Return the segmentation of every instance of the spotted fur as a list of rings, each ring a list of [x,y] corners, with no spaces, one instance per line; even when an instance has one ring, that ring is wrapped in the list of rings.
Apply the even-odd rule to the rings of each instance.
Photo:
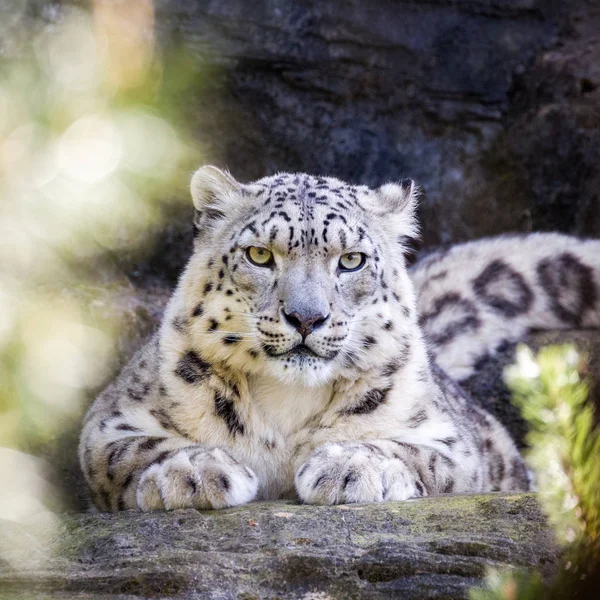
[[[507,343],[521,340],[530,330],[551,329],[600,328],[600,240],[583,240],[555,233],[534,233],[536,234],[505,236],[475,241],[432,253],[413,267],[410,274],[416,290],[420,322],[429,342],[430,353],[437,364],[456,380],[463,380],[475,373],[478,363]]]
[[[80,447],[80,460],[97,508],[108,511],[127,509],[221,508],[259,499],[299,497],[303,502],[326,503],[397,500],[447,493],[522,490],[530,488],[526,469],[508,434],[498,422],[463,393],[444,371],[448,347],[460,357],[459,339],[470,339],[465,364],[471,364],[480,351],[468,350],[488,327],[486,320],[492,315],[494,336],[502,323],[524,323],[544,303],[546,315],[583,326],[597,319],[597,272],[575,241],[554,237],[544,253],[531,241],[531,273],[499,242],[493,253],[485,246],[462,247],[426,260],[409,275],[404,260],[405,240],[415,236],[416,186],[408,180],[374,189],[302,174],[281,174],[245,185],[213,167],[203,167],[193,177],[195,249],[167,308],[159,331],[94,403],[85,420]],[[348,253],[363,253],[365,264],[353,271],[343,270],[339,257]],[[249,247],[267,248],[273,257],[262,266],[250,262]],[[427,333],[435,362],[430,362],[423,331]],[[467,265],[451,260],[466,251]],[[571,283],[586,293],[572,294]],[[414,286],[420,293],[418,310]]]

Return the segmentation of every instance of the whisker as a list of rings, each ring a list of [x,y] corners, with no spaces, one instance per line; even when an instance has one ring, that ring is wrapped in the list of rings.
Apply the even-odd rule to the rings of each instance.
[[[231,310],[227,311],[227,314],[235,315],[236,316],[240,316],[252,318],[258,320],[260,319],[260,317],[251,313],[246,313],[242,311],[236,311]]]
[[[358,356],[369,356],[369,354],[365,348],[360,345],[358,345],[358,341],[351,340],[347,342],[343,351],[345,355],[351,353]]]

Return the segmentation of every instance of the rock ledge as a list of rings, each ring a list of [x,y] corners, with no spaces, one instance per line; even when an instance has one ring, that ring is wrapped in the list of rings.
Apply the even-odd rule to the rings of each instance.
[[[19,566],[16,543],[11,567],[0,564],[0,598],[12,598],[185,598],[253,600],[258,599],[289,599],[338,600],[400,598],[464,598],[469,588],[480,583],[489,567],[517,566],[538,568],[547,576],[556,563],[558,549],[534,494],[502,495],[444,497],[397,503],[324,507],[313,507],[286,502],[256,503],[219,512],[180,511],[146,514],[131,511],[118,514],[75,514],[62,516],[59,530],[34,550],[29,549],[25,566]],[[21,528],[1,526],[0,549],[11,549],[11,541],[32,533]]]

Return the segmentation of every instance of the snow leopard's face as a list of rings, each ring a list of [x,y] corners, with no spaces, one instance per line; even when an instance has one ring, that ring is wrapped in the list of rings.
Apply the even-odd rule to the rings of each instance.
[[[249,373],[267,374],[285,382],[318,385],[349,371],[383,365],[406,340],[415,321],[413,292],[404,266],[403,245],[407,236],[415,236],[413,215],[415,190],[411,181],[383,186],[376,190],[348,185],[338,180],[298,174],[279,174],[244,186],[212,166],[198,170],[191,185],[197,214],[195,218],[196,237],[195,250],[185,275],[185,313],[174,326],[185,327],[203,359]]]

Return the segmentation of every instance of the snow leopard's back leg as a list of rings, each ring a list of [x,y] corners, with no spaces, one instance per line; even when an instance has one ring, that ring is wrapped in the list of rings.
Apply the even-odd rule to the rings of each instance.
[[[463,380],[474,374],[477,361],[492,354],[505,343],[521,340],[532,330],[600,328],[600,240],[584,240],[560,234],[538,233],[527,235],[502,236],[463,244],[430,254],[412,268],[411,277],[416,288],[417,302],[422,326],[428,340],[431,355],[437,364],[456,380]]]

